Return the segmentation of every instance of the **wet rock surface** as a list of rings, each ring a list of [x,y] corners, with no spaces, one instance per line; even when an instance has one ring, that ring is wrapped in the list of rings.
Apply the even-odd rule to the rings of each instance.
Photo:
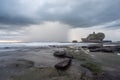
[[[54,65],[60,63],[58,62],[64,61],[65,58],[58,58],[53,56],[54,51],[57,50],[62,50],[65,48],[41,48],[27,48],[23,49],[19,49],[12,51],[8,51],[0,52],[0,80],[9,80],[7,79],[14,80],[20,80],[17,78],[21,78],[21,80],[32,80],[37,79],[35,80],[40,80],[40,78],[49,77],[44,79],[45,80],[81,80],[109,80],[120,80],[119,76],[119,62],[120,58],[118,56],[115,60],[113,59],[117,57],[115,56],[111,56],[113,57],[108,56],[106,57],[105,58],[106,54],[101,55],[101,59],[100,57],[99,59],[100,55],[97,55],[97,53],[94,57],[97,61],[102,60],[107,67],[111,67],[115,68],[113,70],[110,68],[111,69],[106,69],[106,71],[104,74],[98,75],[93,75],[91,71],[90,70],[80,66],[81,63],[82,65],[82,62],[77,60],[77,59],[73,58],[72,61],[70,68],[63,72],[58,72],[54,67]],[[110,62],[107,60],[108,58],[112,59],[114,63],[114,65],[117,64],[116,66],[112,66]],[[77,58],[81,57],[80,56],[76,55]],[[30,76],[28,77],[26,79],[26,76]],[[84,63],[85,58],[84,60],[82,59]],[[107,55],[109,55],[108,53]],[[83,58],[84,56],[82,57]],[[82,76],[84,77],[81,77]]]
[[[66,56],[66,52],[64,51],[56,51],[52,54],[56,57],[59,57],[64,58]]]
[[[14,63],[12,65],[13,67],[20,68],[29,68],[34,67],[34,62],[32,61],[27,60],[23,59],[20,59],[18,60]]]
[[[62,61],[56,64],[55,67],[57,70],[67,70],[65,69],[69,68],[70,64],[71,66],[72,59],[67,58]]]

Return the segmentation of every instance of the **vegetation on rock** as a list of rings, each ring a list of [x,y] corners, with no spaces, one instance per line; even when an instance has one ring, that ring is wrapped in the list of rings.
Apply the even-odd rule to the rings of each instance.
[[[98,74],[102,72],[102,68],[101,68],[100,64],[99,64],[95,62],[86,62],[88,63],[84,63],[80,65],[92,71],[94,75],[95,74]]]
[[[86,42],[89,41],[87,42],[92,41],[103,41],[104,37],[105,39],[105,34],[101,32],[97,33],[93,32],[93,34],[90,34],[86,37],[88,38],[82,38],[83,43],[84,42]]]

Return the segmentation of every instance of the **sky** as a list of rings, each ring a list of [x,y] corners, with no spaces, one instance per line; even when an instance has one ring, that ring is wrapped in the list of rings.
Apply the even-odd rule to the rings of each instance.
[[[120,33],[120,0],[72,0],[0,0],[0,41],[20,41],[27,42],[44,41],[48,41],[46,42],[53,41],[57,41],[64,42],[69,41],[76,40],[80,41],[81,39],[82,38],[93,32],[104,32],[106,36],[105,40],[109,39],[107,40],[119,41],[120,39],[119,35]]]

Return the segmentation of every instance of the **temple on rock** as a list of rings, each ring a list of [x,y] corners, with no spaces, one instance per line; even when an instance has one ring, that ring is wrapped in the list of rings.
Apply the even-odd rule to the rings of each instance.
[[[86,38],[82,38],[82,42],[97,42],[95,43],[99,42],[103,42],[104,37],[105,39],[105,34],[100,32],[98,33],[93,32],[93,33],[88,35]]]

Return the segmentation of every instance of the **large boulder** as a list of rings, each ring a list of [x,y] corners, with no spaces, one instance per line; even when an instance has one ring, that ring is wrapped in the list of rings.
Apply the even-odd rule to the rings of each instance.
[[[66,58],[66,59],[60,62],[55,65],[55,68],[59,70],[64,70],[68,69],[69,65],[70,66],[72,59],[70,58]]]

